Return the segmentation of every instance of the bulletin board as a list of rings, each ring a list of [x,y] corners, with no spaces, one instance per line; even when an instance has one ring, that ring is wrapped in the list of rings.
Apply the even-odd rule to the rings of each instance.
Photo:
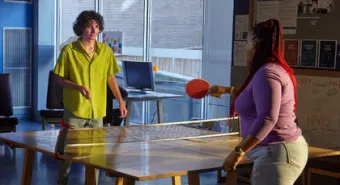
[[[233,51],[233,64],[231,68],[231,84],[235,86],[241,86],[247,74],[247,55],[245,47],[247,43],[247,37],[245,32],[251,28],[257,22],[266,20],[270,18],[276,18],[282,23],[284,35],[284,56],[289,65],[294,69],[299,84],[298,93],[298,100],[297,117],[298,123],[308,143],[313,146],[340,150],[340,108],[337,103],[340,101],[340,27],[337,23],[340,17],[340,1],[329,0],[234,0],[235,12],[234,10]]]
[[[108,45],[111,48],[115,55],[122,55],[123,53],[123,31],[103,31],[102,34],[102,41],[103,43]]]
[[[294,68],[303,68],[321,70],[326,70],[339,71],[340,67],[340,63],[338,49],[340,38],[340,26],[335,25],[340,16],[340,2],[335,3],[335,0],[277,0],[273,1],[261,0],[254,0],[253,10],[253,23],[266,20],[273,17],[279,19],[283,26],[284,40],[284,53],[286,61]],[[269,9],[266,11],[263,9]]]

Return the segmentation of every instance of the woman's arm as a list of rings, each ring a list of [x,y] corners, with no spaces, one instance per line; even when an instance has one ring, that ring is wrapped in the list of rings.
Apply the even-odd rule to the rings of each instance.
[[[231,94],[229,95],[235,96],[237,93],[238,95],[238,93],[240,89],[240,88],[233,86],[229,87],[224,87],[225,89],[224,88],[224,93]]]
[[[209,90],[209,94],[215,97],[219,97],[223,94],[231,94],[229,95],[234,96],[238,93],[239,89],[239,88],[233,86],[229,87],[221,86],[212,86]]]

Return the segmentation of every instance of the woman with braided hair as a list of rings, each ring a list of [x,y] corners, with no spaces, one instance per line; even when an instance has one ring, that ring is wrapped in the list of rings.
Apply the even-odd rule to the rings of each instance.
[[[282,27],[278,20],[271,19],[267,21],[258,23],[253,29],[251,35],[248,40],[248,52],[251,56],[249,63],[249,73],[243,85],[233,93],[231,88],[216,86],[211,87],[210,92],[212,96],[218,97],[223,93],[236,94],[230,110],[230,116],[237,112],[241,119],[241,123],[240,127],[243,140],[237,146],[226,158],[223,167],[230,174],[234,174],[233,172],[245,154],[253,163],[252,185],[293,185],[302,172],[306,164],[308,157],[308,145],[303,136],[301,130],[295,122],[296,115],[297,97],[296,87],[297,85],[293,70],[287,64],[283,57],[282,46]]]

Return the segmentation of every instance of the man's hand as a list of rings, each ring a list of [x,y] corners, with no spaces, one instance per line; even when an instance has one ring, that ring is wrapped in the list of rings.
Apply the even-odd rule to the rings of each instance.
[[[123,104],[125,103],[121,103],[119,104],[120,114],[120,118],[125,118],[127,114],[127,110],[125,105]]]
[[[115,76],[112,76],[108,78],[108,84],[112,92],[119,104],[120,114],[121,112],[120,118],[125,118],[127,114],[126,106],[125,105],[123,101],[122,97],[120,93],[119,87],[117,82]]]
[[[90,90],[85,87],[81,86],[80,87],[79,85],[78,90],[86,99],[91,99],[91,94]]]

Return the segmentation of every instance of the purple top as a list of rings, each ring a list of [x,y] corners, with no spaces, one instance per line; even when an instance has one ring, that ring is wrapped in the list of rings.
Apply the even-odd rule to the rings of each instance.
[[[244,138],[251,135],[261,141],[260,145],[265,145],[273,142],[294,141],[301,135],[301,129],[295,124],[294,99],[294,87],[288,73],[279,65],[270,63],[263,66],[258,70],[248,85],[235,101],[235,111],[240,114],[241,122],[241,129],[242,137]]]

